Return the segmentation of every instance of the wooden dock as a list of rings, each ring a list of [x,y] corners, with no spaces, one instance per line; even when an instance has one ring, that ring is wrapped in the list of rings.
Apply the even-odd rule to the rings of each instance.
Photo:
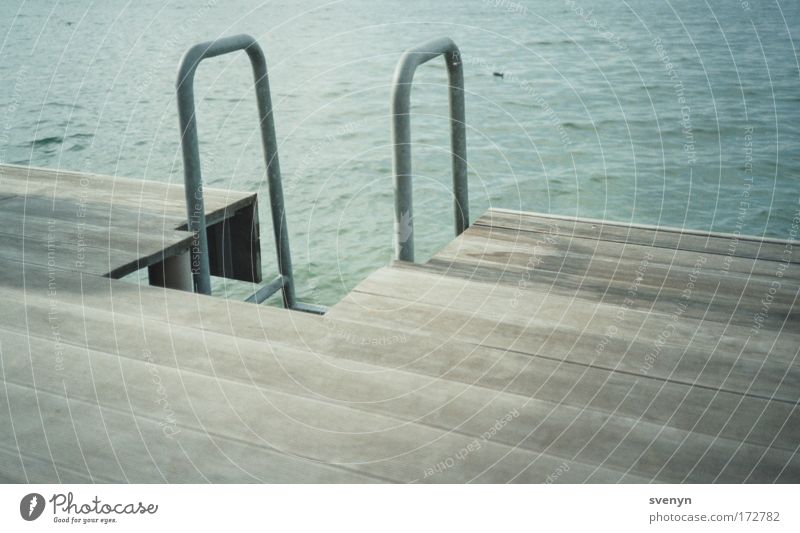
[[[425,264],[398,263],[374,272],[323,317],[113,279],[146,267],[157,285],[161,266],[189,250],[191,235],[185,232],[182,186],[0,166],[0,378],[0,482],[716,482],[800,482],[800,364],[800,319],[795,305],[800,289],[797,243],[491,210]],[[215,274],[245,279],[260,277],[255,195],[211,190],[206,192]]]

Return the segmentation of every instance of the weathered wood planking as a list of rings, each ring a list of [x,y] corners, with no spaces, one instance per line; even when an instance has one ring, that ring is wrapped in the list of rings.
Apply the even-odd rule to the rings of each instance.
[[[110,211],[121,208],[149,215],[177,218],[185,225],[186,207],[182,180],[172,183],[165,183],[79,172],[10,165],[0,165],[0,187],[5,195],[24,197],[44,197],[53,200],[69,200],[75,203],[85,200],[89,204],[105,205]],[[212,225],[225,218],[227,214],[253,204],[256,194],[237,191],[205,188],[204,197],[208,224]]]
[[[679,384],[664,384],[662,380],[650,377],[635,383],[625,374],[542,358],[534,362],[527,355],[497,350],[448,338],[438,340],[423,334],[403,333],[402,340],[397,333],[403,322],[375,314],[355,316],[360,322],[318,318],[269,308],[258,308],[258,313],[246,306],[232,305],[228,302],[171,292],[150,293],[144,299],[136,286],[114,286],[114,298],[88,299],[84,304],[105,313],[113,311],[136,318],[146,316],[154,320],[196,328],[201,323],[206,335],[217,334],[234,337],[238,346],[249,346],[246,341],[266,342],[274,357],[300,357],[286,351],[299,346],[319,357],[335,357],[344,365],[344,359],[421,374],[439,380],[444,379],[590,409],[615,410],[617,414],[663,423],[671,418],[676,427],[704,432],[722,430],[722,435],[741,440],[745,435],[738,426],[722,427],[720,419],[711,417],[697,426],[704,413],[696,407],[710,402],[734,406],[738,416],[749,416],[758,411],[765,427],[746,438],[754,443],[773,444],[789,449],[794,447],[800,427],[790,424],[777,434],[771,433],[768,421],[777,419],[786,420],[794,417],[792,405],[748,397],[733,402],[721,401],[734,396],[730,393]],[[60,290],[95,294],[110,291],[109,281],[86,279],[80,283],[62,278],[58,280]],[[33,275],[27,298],[45,290],[44,276]],[[291,375],[300,383],[305,383],[313,374],[310,367],[305,374],[301,363]],[[659,402],[642,411],[655,395],[668,402],[668,408]],[[371,401],[376,399],[368,396],[349,396],[352,401]],[[365,339],[386,340],[379,350]],[[395,391],[393,384],[384,384],[385,391]],[[364,390],[363,386],[354,387],[349,394]],[[321,385],[315,383],[309,385],[313,391]],[[81,327],[80,320],[76,319],[76,329]]]
[[[637,224],[627,224],[611,221],[532,213],[499,209],[492,209],[476,221],[474,225],[514,230],[519,232],[552,233],[574,237],[588,237],[604,242],[618,242],[632,244],[641,244],[671,250],[699,251],[711,254],[736,256],[742,258],[755,258],[772,261],[784,261],[787,240],[768,237],[759,237],[712,232],[705,232],[682,228],[660,227]],[[800,259],[795,253],[788,261],[799,263]]]
[[[24,221],[9,215],[0,236],[0,366],[5,394],[0,394],[0,427],[14,429],[0,433],[0,481],[246,482],[546,482],[795,482],[800,478],[797,350],[800,346],[793,301],[798,289],[797,265],[785,261],[783,284],[756,334],[748,334],[747,320],[757,308],[752,299],[769,288],[782,242],[767,242],[767,260],[758,248],[723,258],[721,238],[693,234],[687,249],[675,233],[659,242],[650,229],[609,227],[600,238],[579,220],[555,240],[540,244],[542,221],[534,215],[490,212],[425,265],[401,264],[376,272],[324,317],[121,282],[101,275],[111,255],[144,264],[143,253],[166,254],[182,219],[182,197],[168,186],[100,179],[83,228],[93,241],[91,267],[71,266],[72,226],[51,224],[53,213],[68,221],[74,214],[76,191],[55,193],[53,174],[16,170],[0,181],[0,203],[13,215],[44,211]],[[672,309],[698,257],[705,257],[704,270],[722,272],[716,279],[694,276],[692,296],[702,307],[685,306],[676,320]],[[209,205],[245,229],[258,222],[248,211],[231,210],[227,194]],[[644,254],[653,255],[631,302],[628,285]],[[650,368],[641,366],[655,336],[669,326]],[[542,258],[523,288],[532,246]],[[125,233],[132,222],[147,231]],[[700,251],[703,237],[716,249]],[[220,268],[239,269],[227,257]],[[102,200],[118,197],[113,209]]]
[[[300,396],[318,397],[360,411],[374,412],[412,423],[421,423],[476,437],[484,427],[511,410],[519,412],[518,419],[495,437],[498,442],[571,460],[577,459],[623,470],[630,467],[625,457],[640,454],[649,459],[650,435],[661,433],[659,448],[672,446],[674,451],[684,441],[695,442],[694,465],[704,454],[709,462],[728,458],[733,447],[738,448],[741,456],[730,471],[725,471],[720,479],[742,479],[757,462],[763,463],[751,480],[773,479],[791,457],[791,450],[779,451],[781,445],[769,450],[762,446],[742,445],[738,439],[714,438],[717,445],[710,453],[706,452],[712,438],[669,429],[617,412],[613,414],[583,403],[542,401],[475,384],[458,385],[446,375],[437,379],[424,379],[416,372],[362,364],[347,364],[347,371],[340,371],[335,355],[315,350],[313,355],[286,344],[254,342],[241,336],[234,338],[204,331],[204,346],[210,353],[204,353],[191,343],[197,333],[195,327],[178,327],[174,318],[169,333],[163,331],[163,322],[146,320],[133,315],[127,317],[83,306],[84,316],[79,318],[68,312],[58,321],[63,343],[71,342],[101,352],[111,351],[122,357],[142,360],[141,346],[159,357],[159,364],[247,383],[257,383],[268,398],[274,389]],[[266,308],[264,319],[280,328],[293,327],[285,312]],[[581,449],[589,437],[614,443],[615,455],[611,458],[600,446]],[[50,307],[48,301],[33,302],[29,297],[27,304],[31,317],[44,316]],[[653,460],[633,469],[638,476],[653,476],[662,465]],[[86,319],[104,331],[120,331],[126,336],[85,333],[82,326]],[[664,480],[681,481],[688,473],[673,468],[658,476]],[[182,306],[189,309],[221,302],[200,297],[194,302],[184,301]],[[3,322],[13,324],[16,304],[10,303]],[[240,306],[230,306],[231,320],[239,323]],[[403,348],[416,352],[416,340],[407,340]],[[13,336],[5,335],[5,343],[15,343]],[[91,301],[98,302],[94,288],[85,287],[94,294]],[[369,454],[370,446],[361,446],[363,455]],[[217,305],[218,318],[223,318],[222,307]],[[140,339],[131,337],[141,327]],[[373,427],[377,435],[385,428]],[[685,443],[681,451],[688,456]],[[165,293],[170,296],[195,297]]]
[[[551,404],[533,401],[524,407],[524,399],[494,392],[489,395],[465,384],[436,381],[417,374],[366,365],[349,364],[346,371],[337,371],[336,360],[320,361],[320,354],[306,354],[301,350],[285,346],[275,347],[241,338],[233,338],[205,331],[203,343],[198,350],[196,322],[190,327],[177,327],[175,320],[167,332],[161,320],[143,320],[141,316],[126,316],[86,307],[85,302],[99,303],[104,299],[91,287],[83,285],[83,293],[90,294],[80,306],[63,303],[72,299],[62,277],[60,281],[63,315],[57,319],[60,341],[66,345],[65,354],[74,348],[100,353],[113,353],[112,362],[121,356],[134,361],[143,359],[142,350],[158,355],[158,364],[169,367],[180,365],[185,380],[186,371],[247,384],[257,383],[260,389],[251,399],[253,405],[267,403],[256,411],[261,417],[275,403],[281,404],[276,416],[294,409],[291,419],[315,428],[321,435],[301,440],[307,448],[301,455],[332,463],[331,450],[358,449],[358,462],[369,461],[382,477],[396,481],[412,481],[424,475],[423,462],[406,464],[402,461],[402,472],[389,475],[385,468],[395,472],[397,459],[381,460],[388,451],[406,457],[424,442],[425,454],[434,454],[441,446],[440,441],[454,438],[472,440],[509,412],[518,408],[525,422],[485,446],[487,453],[497,449],[503,463],[515,463],[520,471],[504,466],[493,470],[486,475],[508,478],[521,474],[520,481],[541,480],[559,461],[542,451],[542,439],[553,438],[548,430],[537,433],[539,445],[519,445],[535,422],[543,418]],[[49,315],[51,302],[32,289],[24,302],[12,303],[3,314],[4,327],[23,330],[25,320],[15,320],[18,306],[26,305],[30,320],[38,321]],[[330,409],[352,412],[345,419],[368,422],[369,426],[358,432],[369,437],[358,445],[341,443],[359,438],[351,434],[337,435],[344,427],[343,419],[332,415]],[[463,467],[443,476],[443,480],[464,480],[463,475],[476,475],[487,467],[478,463],[473,467]],[[5,346],[20,346],[25,340],[33,345],[41,341],[0,331]],[[609,481],[625,478],[622,472],[601,468],[594,473],[596,478]],[[264,434],[271,442],[297,439],[297,431]],[[45,376],[36,371],[37,388],[46,388],[48,367],[45,359],[39,367],[45,369]],[[239,304],[232,307],[240,312],[252,314],[253,305]],[[98,326],[99,333],[84,330],[83,324],[86,320]],[[29,373],[24,369],[17,372],[6,372],[6,380],[15,381],[15,376]],[[575,466],[587,475],[595,470],[595,466]],[[402,431],[404,436],[418,436],[409,441],[397,437],[394,431]],[[218,300],[199,298],[200,303],[226,304]],[[288,313],[270,308],[271,313],[286,319]],[[196,299],[193,295],[166,293],[172,296]],[[295,443],[290,450],[300,454],[300,445]],[[380,414],[381,418],[367,417],[366,413]],[[97,370],[95,374],[107,376],[109,372]],[[315,405],[319,399],[327,399],[324,405]],[[84,316],[73,318],[81,308]],[[192,307],[192,301],[184,301],[182,305]],[[407,391],[420,391],[409,397]],[[625,479],[644,479],[632,475]],[[566,415],[552,414],[557,419]]]
[[[184,253],[190,249],[192,236],[186,230],[185,198],[182,184],[169,184],[90,174],[0,164],[0,257],[30,264],[48,265],[69,269],[118,278]],[[207,189],[204,193],[212,252],[212,274],[248,281],[260,281],[260,260],[259,233],[250,229],[254,222],[257,226],[256,194]],[[225,269],[223,259],[229,264],[234,260],[238,267]],[[222,226],[227,226],[224,240],[220,236]]]
[[[800,323],[795,304],[800,293],[800,275],[795,242],[623,225],[503,211],[491,211],[424,265],[398,264],[374,273],[331,310],[330,318],[367,322],[439,339],[444,343],[463,342],[529,358],[530,365],[547,365],[556,381],[569,388],[580,386],[583,376],[576,379],[576,367],[593,374],[605,372],[610,377],[584,405],[596,405],[598,398],[614,396],[610,383],[626,384],[633,392],[644,383],[661,383],[651,388],[656,394],[635,394],[632,405],[605,403],[615,414],[643,412],[668,426],[678,425],[696,432],[748,440],[766,431],[768,446],[783,446],[794,455],[800,441],[785,430],[795,418],[800,394]],[[784,413],[768,421],[763,416],[773,408]],[[680,450],[681,461],[689,460],[688,450]],[[681,469],[672,461],[668,469]]]

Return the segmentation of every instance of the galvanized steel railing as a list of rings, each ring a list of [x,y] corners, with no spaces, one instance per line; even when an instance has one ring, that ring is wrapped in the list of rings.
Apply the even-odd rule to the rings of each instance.
[[[285,308],[318,313],[323,313],[326,308],[296,301],[283,194],[266,61],[263,51],[254,38],[248,35],[237,35],[195,45],[187,51],[181,62],[176,83],[182,146],[188,221],[188,228],[194,235],[191,260],[195,291],[205,294],[211,294],[210,273],[201,169],[193,89],[195,72],[200,63],[205,59],[241,50],[247,53],[253,70],[264,157],[266,163],[272,222],[276,247],[279,276],[261,288],[246,301],[259,303],[281,289]]]
[[[266,164],[273,230],[276,244],[279,276],[259,289],[246,300],[259,303],[281,289],[284,307],[323,314],[326,308],[296,301],[276,139],[265,55],[255,39],[248,35],[238,35],[195,45],[187,51],[180,64],[177,82],[178,103],[184,170],[188,228],[194,235],[191,253],[192,272],[195,290],[206,295],[211,293],[209,257],[193,87],[196,68],[205,59],[241,50],[248,54],[254,75],[263,149]],[[410,136],[410,96],[414,73],[419,66],[440,55],[444,56],[448,70],[455,232],[456,236],[469,227],[464,90],[462,63],[459,49],[450,38],[439,38],[407,50],[401,57],[394,74],[391,101],[393,119],[392,128],[394,149],[393,160],[395,199],[395,253],[398,260],[414,261],[411,145]]]
[[[414,262],[412,187],[412,167],[410,129],[410,95],[414,73],[418,66],[442,54],[446,61],[449,83],[449,104],[450,110],[452,166],[454,198],[454,220],[456,237],[469,226],[464,91],[463,73],[460,52],[455,43],[449,38],[438,38],[405,51],[401,57],[394,74],[391,102],[391,109],[393,117],[392,129],[394,149],[393,162],[395,197],[395,255],[398,260]]]

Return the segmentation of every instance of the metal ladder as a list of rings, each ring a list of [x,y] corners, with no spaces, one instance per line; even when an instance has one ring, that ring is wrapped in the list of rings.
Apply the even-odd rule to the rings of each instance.
[[[322,306],[300,302],[296,299],[279,161],[265,55],[253,36],[241,34],[198,44],[189,49],[181,60],[176,83],[183,159],[188,228],[193,234],[191,253],[192,274],[195,291],[204,294],[211,294],[210,270],[207,233],[194,98],[194,78],[197,67],[205,59],[243,50],[247,53],[253,70],[263,149],[266,166],[272,222],[276,248],[279,275],[247,298],[247,302],[260,303],[281,289],[285,308],[323,315],[327,309]]]
[[[395,194],[395,256],[397,260],[414,262],[414,242],[412,192],[412,169],[410,127],[410,95],[414,73],[419,66],[436,57],[443,55],[446,61],[449,83],[449,100],[451,131],[452,170],[454,197],[454,214],[455,236],[459,235],[469,226],[466,144],[464,85],[461,56],[457,45],[449,38],[437,38],[405,51],[398,62],[394,75],[391,99],[393,154],[393,174]]]

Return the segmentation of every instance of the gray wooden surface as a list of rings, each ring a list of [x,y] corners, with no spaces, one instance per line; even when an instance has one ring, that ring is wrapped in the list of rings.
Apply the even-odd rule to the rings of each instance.
[[[10,165],[0,165],[0,257],[8,260],[104,275],[118,278],[190,250],[191,234],[179,228],[185,228],[185,202],[182,183],[164,184],[156,182]],[[207,189],[205,193],[208,224],[214,224],[231,217],[238,209],[255,204],[255,194]]]
[[[491,211],[424,265],[397,264],[375,272],[323,317],[129,283],[105,277],[100,258],[85,268],[48,263],[47,251],[28,262],[28,240],[48,240],[47,212],[29,225],[5,226],[0,235],[0,481],[16,482],[797,482],[800,478],[799,367],[796,362],[800,336],[794,304],[800,285],[797,261],[784,262],[785,243],[739,240],[734,256],[727,256],[730,238]],[[142,206],[124,193],[117,214],[99,214],[95,228],[98,256],[122,257],[141,248],[157,255],[176,243],[159,233],[133,233],[134,249],[108,239],[109,228],[121,228]],[[181,199],[143,185],[152,212],[146,218],[150,228],[179,226]],[[0,207],[47,199],[46,179],[28,196],[20,181],[1,178]],[[756,331],[752,324],[781,264],[781,283]],[[61,235],[59,254],[68,256],[74,246],[68,225],[53,230]],[[688,299],[682,296],[690,276],[694,279]],[[211,209],[227,209],[223,200]]]

